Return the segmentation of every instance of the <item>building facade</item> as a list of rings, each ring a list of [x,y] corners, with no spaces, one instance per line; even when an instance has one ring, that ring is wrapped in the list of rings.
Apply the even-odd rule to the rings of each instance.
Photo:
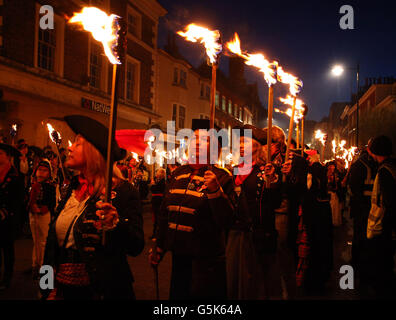
[[[392,77],[384,78],[368,78],[364,87],[359,96],[359,146],[367,144],[369,138],[377,135],[384,134],[389,136],[396,141],[394,126],[396,119],[396,80]],[[345,122],[343,132],[350,146],[356,146],[357,103],[346,105],[340,119]]]
[[[42,147],[50,142],[45,124],[49,121],[63,136],[64,146],[73,135],[63,122],[54,119],[70,114],[79,114],[88,116],[108,125],[112,74],[113,68],[104,53],[101,43],[94,40],[91,34],[67,22],[74,12],[80,12],[84,6],[95,6],[108,13],[113,13],[123,17],[127,25],[127,49],[125,63],[119,66],[120,74],[118,85],[118,93],[119,99],[117,129],[146,128],[160,117],[156,100],[155,82],[157,66],[157,47],[158,19],[167,12],[156,0],[88,0],[84,1],[70,0],[22,0],[0,1],[1,27],[0,42],[0,88],[3,93],[3,102],[0,111],[0,126],[1,134],[6,137],[12,124],[17,124],[18,129],[16,139],[23,138],[29,143]],[[48,22],[49,10],[53,9],[54,17],[54,28],[43,28],[42,23]]]

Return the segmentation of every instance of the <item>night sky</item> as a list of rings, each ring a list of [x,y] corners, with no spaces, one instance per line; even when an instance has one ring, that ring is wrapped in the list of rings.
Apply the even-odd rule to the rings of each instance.
[[[379,77],[396,76],[396,0],[364,1],[335,0],[327,1],[310,0],[304,1],[271,1],[259,0],[241,1],[219,0],[158,0],[168,10],[168,14],[160,20],[159,31],[159,45],[161,49],[166,42],[168,31],[176,32],[192,22],[203,25],[211,29],[217,29],[221,31],[223,43],[228,42],[236,31],[240,36],[242,49],[252,53],[261,52],[270,60],[277,60],[283,66],[284,70],[300,77],[305,82],[300,96],[309,106],[308,119],[319,121],[328,114],[331,103],[350,100],[350,93],[356,91],[355,71],[347,70],[341,78],[333,78],[330,73],[331,66],[338,63],[355,68],[359,61],[360,67],[360,84],[363,85],[366,77]],[[199,45],[188,42],[177,36],[177,43],[183,55],[195,66],[199,65],[205,57],[204,49]],[[261,75],[255,68],[246,66],[246,76],[249,82],[257,81],[263,106],[267,105],[267,87]],[[340,7],[347,4],[354,8],[354,30],[342,30],[339,25],[340,18],[344,15],[339,13]],[[281,106],[277,98],[286,94],[285,85],[279,84],[275,86],[275,99],[274,106]],[[220,66],[223,71],[228,73],[228,57],[222,57]],[[286,122],[283,116],[276,115],[275,120]]]

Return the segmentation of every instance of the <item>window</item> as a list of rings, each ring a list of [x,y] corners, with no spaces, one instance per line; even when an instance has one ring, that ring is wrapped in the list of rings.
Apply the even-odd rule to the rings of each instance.
[[[139,67],[138,63],[135,63],[127,60],[126,67],[126,77],[125,81],[126,87],[125,89],[126,95],[125,95],[127,100],[138,103],[138,73]]]
[[[243,114],[241,106],[239,109],[239,120],[242,121],[243,121]]]
[[[230,99],[228,102],[228,112],[231,116],[232,114],[232,102]]]
[[[141,19],[138,13],[135,12],[130,9],[129,8],[128,17],[128,33],[138,38],[140,38],[140,31]]]
[[[185,71],[181,70],[180,71],[180,80],[179,84],[184,87],[186,87],[187,73]]]
[[[215,107],[217,107],[218,109],[219,105],[219,94],[220,93],[216,92],[215,101]]]
[[[173,103],[172,116],[172,121],[174,121],[177,129],[181,129],[185,127],[186,111],[186,107],[180,105],[174,104]]]
[[[89,82],[90,86],[94,87],[99,89],[101,87],[100,85],[102,64],[101,45],[97,44],[92,41],[91,44],[90,65],[90,80]]]
[[[39,27],[38,34],[38,67],[50,71],[54,72],[55,62],[56,40],[56,25],[54,29],[48,29],[44,30]]]
[[[209,101],[210,99],[211,90],[209,86],[206,86],[206,97]]]
[[[174,72],[173,81],[174,84],[178,84],[178,68],[174,68]]]
[[[185,126],[185,107],[181,106],[179,106],[179,129],[184,128]]]
[[[202,82],[201,84],[200,89],[200,97],[204,97],[205,86]]]
[[[225,113],[226,109],[226,99],[223,95],[222,100],[222,109]]]
[[[235,104],[234,107],[234,117],[238,119],[239,117],[239,109],[237,104]]]
[[[64,39],[65,19],[62,17],[54,13],[54,22],[53,29],[42,29],[40,26],[40,21],[43,15],[40,12],[41,5],[36,2],[36,17],[35,21],[36,25],[35,29],[34,48],[34,66],[39,69],[54,73],[63,78],[64,60]],[[0,35],[1,33],[1,13],[0,15]],[[1,0],[0,0],[0,7],[2,2]]]

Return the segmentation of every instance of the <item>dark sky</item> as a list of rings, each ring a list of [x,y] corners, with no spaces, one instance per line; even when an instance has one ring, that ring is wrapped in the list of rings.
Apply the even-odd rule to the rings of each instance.
[[[340,78],[335,78],[330,75],[330,67],[337,62],[354,68],[359,62],[361,71],[360,76],[362,85],[366,77],[375,77],[396,76],[396,0],[361,1],[339,0],[324,1],[314,0],[286,1],[248,0],[242,1],[220,0],[158,0],[168,10],[168,14],[160,20],[159,43],[160,48],[165,44],[168,31],[175,32],[192,22],[202,24],[211,29],[217,29],[221,31],[223,42],[229,41],[235,32],[239,33],[243,50],[253,53],[261,52],[270,60],[277,60],[283,66],[285,71],[295,74],[303,80],[304,86],[300,96],[309,107],[308,119],[319,120],[327,115],[332,102],[349,100],[351,91],[356,91],[355,79],[356,75],[353,70],[348,71]],[[182,52],[193,65],[198,65],[206,55],[201,45],[190,43],[177,36],[177,42]],[[344,15],[339,13],[340,7],[346,4],[354,8],[354,30],[342,30],[339,25],[340,18]],[[258,81],[262,103],[266,106],[267,87],[260,73],[250,66],[245,67],[248,82]],[[283,96],[282,83],[275,86],[275,106],[280,105],[276,97]],[[228,57],[223,57],[220,66],[227,73]]]

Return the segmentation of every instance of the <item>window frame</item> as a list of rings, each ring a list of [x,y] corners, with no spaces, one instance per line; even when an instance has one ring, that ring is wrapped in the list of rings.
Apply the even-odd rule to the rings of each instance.
[[[124,98],[126,102],[127,102],[139,104],[140,102],[140,76],[141,62],[133,58],[128,55],[126,58],[125,63],[125,78],[124,85],[125,83]],[[134,94],[133,100],[127,97],[128,93],[128,64],[132,64],[135,66],[134,83],[135,81]]]

